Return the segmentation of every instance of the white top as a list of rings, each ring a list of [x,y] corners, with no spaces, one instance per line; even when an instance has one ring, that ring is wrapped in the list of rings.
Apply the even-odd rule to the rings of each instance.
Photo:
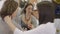
[[[56,28],[60,30],[60,18],[59,20],[58,18],[54,20],[55,26]]]
[[[34,29],[28,31],[24,31],[24,32],[20,30],[17,28],[15,29],[14,34],[55,34],[56,33],[56,29],[54,25],[54,23],[52,23],[48,22],[47,24],[43,24]]]

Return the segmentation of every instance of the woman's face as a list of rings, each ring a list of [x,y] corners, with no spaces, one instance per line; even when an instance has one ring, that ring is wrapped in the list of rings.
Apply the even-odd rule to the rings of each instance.
[[[32,5],[29,5],[26,9],[26,13],[31,13],[32,11]]]
[[[32,5],[29,5],[26,9],[26,15],[27,19],[29,19],[31,15],[32,11],[32,7],[33,9]]]

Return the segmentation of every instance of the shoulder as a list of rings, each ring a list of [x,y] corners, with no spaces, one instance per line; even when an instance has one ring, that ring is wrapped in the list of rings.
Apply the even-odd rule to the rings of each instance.
[[[41,31],[42,34],[44,31],[44,34],[55,34],[56,30],[55,25],[54,27],[54,23],[49,22],[45,24],[42,24],[36,28],[37,31]]]
[[[51,29],[49,30],[53,29],[54,31],[55,27],[54,23],[49,22],[45,24],[41,24],[39,27],[45,30],[46,28],[46,30],[49,29],[47,30]]]
[[[37,20],[32,14],[32,19],[31,20],[33,25],[38,26],[39,24],[38,18]]]
[[[49,27],[49,26],[54,27],[54,23],[49,22],[46,24],[45,25]]]
[[[32,17],[32,20],[37,20],[39,19],[35,19],[37,18],[32,15],[31,19]]]

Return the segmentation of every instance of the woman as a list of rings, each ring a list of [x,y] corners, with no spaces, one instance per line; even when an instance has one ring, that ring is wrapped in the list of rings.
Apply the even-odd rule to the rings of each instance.
[[[32,15],[32,11],[33,11],[33,5],[29,3],[29,4],[26,5],[23,11],[23,14],[20,16],[20,19],[21,21],[20,21],[20,25],[22,26],[22,28],[24,28],[24,29],[27,28],[27,30],[33,29],[34,28],[38,26],[38,22],[36,22],[36,20],[39,21]],[[34,22],[35,21],[35,22]]]
[[[53,21],[55,17],[55,8],[53,4],[54,3],[52,3],[48,1],[44,1],[37,4],[37,5],[39,13],[39,24],[46,24],[49,20],[49,22],[53,22]],[[51,16],[50,17],[50,15],[51,15]],[[53,16],[54,16],[54,17],[53,18]]]
[[[2,5],[1,11],[0,11],[0,24],[2,25],[0,26],[1,28],[0,28],[0,31],[3,31],[0,34],[9,34],[10,31],[10,27],[8,27],[8,25],[5,23],[4,17],[6,17],[8,15],[9,17],[11,17],[11,20],[14,22],[14,20],[13,20],[15,18],[18,11],[18,3],[13,0],[8,0],[4,2],[4,4]],[[14,23],[16,26],[18,26],[17,23]],[[1,17],[3,18],[1,19]],[[1,26],[3,26],[1,27]],[[20,27],[20,26],[19,26]],[[2,27],[3,27],[3,28]],[[21,28],[20,29],[21,29]],[[10,34],[11,34],[11,33]]]

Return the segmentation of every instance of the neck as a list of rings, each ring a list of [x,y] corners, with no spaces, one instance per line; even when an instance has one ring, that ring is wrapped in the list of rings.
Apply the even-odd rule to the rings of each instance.
[[[31,13],[30,15],[26,14],[25,18],[26,20],[30,20],[31,18]]]

